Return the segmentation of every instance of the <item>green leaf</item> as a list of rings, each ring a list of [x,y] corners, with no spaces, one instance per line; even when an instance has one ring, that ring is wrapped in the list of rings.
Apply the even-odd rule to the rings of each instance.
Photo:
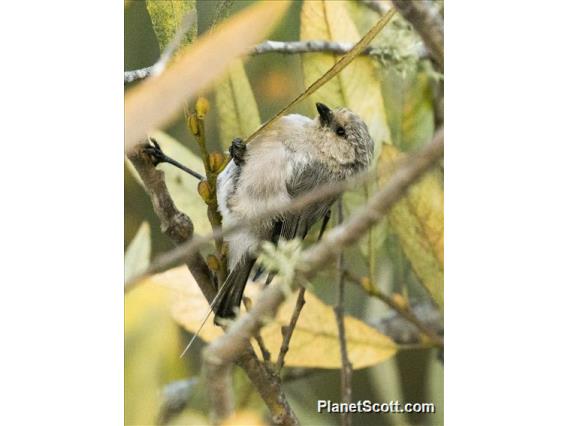
[[[125,281],[127,281],[132,277],[146,270],[150,262],[151,243],[150,234],[150,228],[148,222],[143,222],[128,247],[125,254],[125,265],[124,269]]]
[[[403,251],[414,271],[423,285],[436,303],[443,309],[444,289],[444,222],[442,178],[436,170],[428,173],[416,183],[410,187],[405,196],[393,206],[388,215],[389,224],[399,240]],[[391,145],[384,147],[380,160],[380,176],[379,181],[381,186],[388,182],[394,163],[402,157],[397,148]]]
[[[238,59],[231,66],[227,78],[220,83],[215,92],[215,99],[218,117],[218,123],[221,141],[221,145],[225,148],[228,148],[234,138],[239,137],[244,139],[255,131],[260,125],[260,118],[256,101],[244,68],[242,61]]]
[[[404,74],[390,68],[383,73],[383,87],[388,114],[389,124],[395,145],[404,151],[414,150],[431,141],[435,130],[433,97],[431,87],[430,77],[427,71],[418,69],[410,70]]]
[[[347,107],[361,116],[368,126],[371,135],[375,143],[375,152],[378,157],[382,143],[390,143],[390,134],[387,122],[377,68],[371,57],[359,56],[354,59],[352,63],[311,96],[312,102],[322,102],[332,108]],[[360,38],[357,28],[351,19],[346,8],[346,1],[330,1],[316,0],[304,2],[302,7],[300,36],[301,40],[320,39],[344,42],[357,42]],[[327,70],[340,60],[340,56],[327,53],[309,53],[302,56],[305,86],[309,86]]]
[[[162,53],[174,36],[184,17],[189,13],[196,10],[196,4],[195,0],[146,0],[146,7],[150,16],[152,23],[159,45]],[[190,31],[186,32],[180,44],[179,48],[191,43],[197,35],[197,26],[195,23]]]
[[[183,171],[169,164],[161,164],[157,167],[164,172],[167,187],[174,202],[177,208],[188,215],[191,219],[193,223],[195,232],[202,235],[211,232],[211,226],[207,216],[207,206],[197,191],[198,180],[194,177]],[[174,138],[163,132],[156,131],[150,134],[158,142],[165,154],[175,159],[182,164],[191,169],[203,175],[204,175],[204,169],[202,161],[199,157]],[[130,162],[127,162],[127,166],[139,184],[143,185],[138,174]]]

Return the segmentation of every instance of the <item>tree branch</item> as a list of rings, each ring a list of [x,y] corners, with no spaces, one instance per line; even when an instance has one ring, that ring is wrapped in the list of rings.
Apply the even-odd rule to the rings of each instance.
[[[430,1],[420,0],[392,0],[394,5],[405,19],[410,22],[416,31],[421,37],[431,53],[434,60],[437,64],[442,72],[444,68],[444,36],[443,19],[434,3]]]
[[[360,278],[355,276],[349,272],[347,272],[347,278],[355,284],[361,287],[367,294],[380,300],[396,312],[407,321],[414,325],[421,334],[425,336],[437,347],[443,348],[444,342],[438,333],[428,327],[415,315],[409,307],[404,307],[395,302],[391,297],[384,293],[366,278]]]
[[[296,305],[288,326],[282,328],[283,339],[278,358],[276,365],[276,372],[280,373],[284,365],[285,357],[289,349],[289,344],[294,330],[302,309],[305,303],[305,299],[304,297],[305,291],[305,287],[301,285],[298,295]]]
[[[295,271],[307,279],[312,276],[344,248],[356,242],[369,228],[383,219],[388,211],[404,194],[410,185],[418,179],[443,156],[443,128],[436,133],[433,141],[419,152],[402,163],[393,174],[387,184],[379,191],[372,196],[366,206],[359,212],[353,215],[350,220],[328,232],[321,241],[304,252],[301,260]],[[250,312],[243,314],[232,323],[224,335],[211,342],[203,351],[203,362],[210,389],[227,393],[230,389],[224,388],[219,384],[225,383],[230,370],[230,366],[250,344],[249,339],[259,331],[269,318],[273,318],[288,294],[298,286],[298,280],[293,280],[289,283],[277,278],[273,284],[264,290]],[[222,418],[225,413],[213,403],[212,408],[217,419]],[[286,419],[295,423],[284,423],[280,417],[272,420],[280,420],[281,424],[297,424],[297,418],[291,416]],[[223,399],[218,394],[215,398]]]
[[[269,53],[292,54],[298,54],[320,52],[338,54],[345,54],[353,48],[354,43],[339,42],[324,40],[292,41],[276,41],[268,40],[253,47],[248,53],[252,56],[260,55]],[[124,72],[124,82],[128,83],[145,78],[152,75],[157,64],[145,68]],[[373,47],[369,46],[360,54],[379,57],[385,60],[391,60],[396,61],[392,54],[392,50],[379,47]],[[423,59],[428,57],[428,53],[421,45],[419,49],[416,53],[417,59]],[[397,60],[402,60],[405,58],[400,58]]]
[[[338,286],[338,290],[337,303],[334,309],[338,330],[338,335],[342,365],[341,372],[341,384],[342,402],[347,404],[351,403],[352,397],[352,365],[348,357],[345,327],[344,320],[344,307],[345,277],[346,271],[344,253],[342,250],[337,258]],[[338,223],[340,226],[343,222],[343,209],[342,200],[340,197],[337,204],[338,214]],[[342,414],[342,426],[351,426],[352,420],[349,411]]]
[[[139,145],[129,153],[128,157],[141,177],[145,189],[150,197],[154,210],[160,221],[162,231],[173,241],[177,244],[182,244],[193,237],[193,225],[189,217],[178,210],[173,201],[166,186],[163,172],[155,168],[149,155],[143,151],[143,146]],[[248,341],[244,348],[234,360],[245,372],[265,402],[273,417],[282,420],[281,424],[297,424],[296,416],[291,409],[281,388],[279,380],[272,375],[256,357],[251,345]],[[202,256],[196,251],[187,256],[185,261],[190,271],[208,302],[211,303],[216,294],[216,289],[213,276]],[[232,412],[233,405],[231,395],[227,396],[227,390],[231,388],[229,380],[224,383],[227,387],[220,390],[218,394],[218,403],[223,413]],[[131,281],[131,286],[135,285],[138,281]]]
[[[188,216],[177,209],[170,195],[166,185],[163,171],[155,168],[149,155],[142,150],[144,146],[140,145],[126,155],[136,169],[150,198],[154,210],[160,221],[161,230],[176,244],[181,244],[191,239],[194,232],[193,224]],[[207,300],[210,302],[216,294],[216,288],[213,276],[204,259],[197,251],[186,257],[185,262]],[[135,285],[135,280],[125,284],[125,292]]]

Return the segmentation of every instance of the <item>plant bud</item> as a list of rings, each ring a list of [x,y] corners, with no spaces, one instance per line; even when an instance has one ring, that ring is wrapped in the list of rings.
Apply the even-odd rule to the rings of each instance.
[[[197,116],[195,114],[191,114],[188,118],[187,123],[187,125],[190,130],[194,136],[199,136],[199,128],[197,120]]]
[[[209,166],[212,172],[216,173],[220,171],[223,166],[225,161],[225,157],[222,153],[218,152],[214,152],[208,155]]]
[[[198,192],[202,198],[206,203],[208,203],[212,196],[212,191],[210,186],[208,182],[204,180],[204,181],[199,182],[198,187]]]
[[[218,259],[215,255],[210,254],[210,255],[207,256],[207,264],[211,270],[215,272],[219,270],[220,268],[220,263]]]
[[[368,291],[372,290],[372,285],[370,279],[367,277],[362,277],[360,280],[361,285],[364,289]]]
[[[204,119],[209,110],[209,103],[207,99],[203,97],[199,97],[196,102],[195,107],[197,115],[197,119],[198,118],[202,120]]]
[[[391,298],[394,303],[401,309],[403,310],[407,310],[408,308],[408,303],[406,299],[399,293],[394,293]]]

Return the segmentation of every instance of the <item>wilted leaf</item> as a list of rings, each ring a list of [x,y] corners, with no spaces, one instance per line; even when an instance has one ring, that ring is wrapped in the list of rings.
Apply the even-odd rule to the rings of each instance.
[[[184,16],[190,12],[196,10],[195,0],[146,0],[146,7],[150,16],[155,33],[160,47],[160,51],[163,52],[170,41],[174,36]],[[190,43],[197,35],[197,25],[193,25],[193,28],[185,34],[180,44],[180,48]]]
[[[260,118],[255,98],[241,60],[236,60],[231,66],[227,77],[219,85],[216,90],[215,95],[221,143],[227,149],[234,138],[239,137],[244,139],[260,126]]]
[[[215,81],[222,76],[231,62],[244,53],[254,44],[266,36],[283,15],[290,4],[290,0],[277,0],[279,1],[260,2],[241,11],[219,25],[214,31],[199,39],[179,52],[177,61],[156,77],[147,79],[126,92],[125,100],[125,147],[127,151],[146,137],[147,133],[168,123],[185,102],[207,88]]]
[[[159,395],[164,385],[176,380],[187,377],[188,373],[185,361],[178,358],[181,348],[178,329],[169,312],[168,297],[168,290],[155,286],[141,286],[129,292],[125,297],[125,357],[128,361],[125,365],[124,381],[125,393],[125,425],[144,425],[155,424],[159,408]]]
[[[211,232],[211,226],[207,216],[207,206],[197,191],[198,180],[194,177],[172,165],[168,164],[162,164],[157,167],[164,171],[167,186],[171,196],[175,203],[178,209],[187,214],[191,219],[194,225],[194,229],[197,234],[205,234]],[[204,173],[202,160],[195,154],[174,138],[163,132],[156,131],[150,134],[158,142],[165,154],[175,159],[189,168],[203,175]],[[129,161],[127,161],[127,167],[133,175],[138,183],[142,184],[138,174]]]
[[[132,277],[142,272],[148,267],[150,260],[151,243],[150,236],[150,228],[147,222],[143,222],[128,247],[125,254],[125,264],[124,268],[125,282],[129,280]]]
[[[443,254],[444,241],[443,192],[440,175],[434,171],[427,174],[409,189],[406,195],[398,202],[394,206],[388,214],[388,218],[391,228],[398,237],[403,250],[417,276],[437,304],[443,308],[444,263]],[[387,182],[392,170],[393,163],[402,156],[394,146],[385,146],[380,159],[380,184],[383,185]]]
[[[306,303],[300,316],[290,343],[290,349],[286,357],[286,365],[292,367],[341,368],[337,327],[332,307],[326,305],[307,291],[305,295]],[[172,298],[172,313],[176,321],[190,332],[196,332],[209,311],[209,307],[186,267],[178,267],[163,273],[155,275],[147,280],[147,284],[159,285],[170,289]],[[346,315],[345,323],[349,357],[355,368],[361,368],[379,363],[395,354],[397,350],[396,344],[389,338],[357,319]],[[275,320],[262,329],[262,336],[267,347],[274,357],[278,356],[282,340],[281,327],[288,325],[295,306],[297,293],[289,297],[279,310]],[[211,315],[199,335],[203,340],[210,341],[222,334],[222,330],[214,325]],[[259,293],[259,286],[249,283],[244,294],[254,301]]]
[[[315,93],[311,98],[315,102],[322,102],[332,108],[347,107],[361,116],[368,126],[371,135],[375,142],[375,148],[377,156],[380,151],[382,143],[390,143],[390,135],[383,103],[380,82],[378,78],[376,66],[369,57],[359,56],[347,67]],[[346,3],[342,1],[330,1],[316,0],[304,2],[302,7],[300,36],[301,40],[321,39],[344,42],[357,42],[360,38],[358,31],[346,10]],[[302,56],[305,86],[311,84],[339,60],[340,56],[326,53],[309,53]]]

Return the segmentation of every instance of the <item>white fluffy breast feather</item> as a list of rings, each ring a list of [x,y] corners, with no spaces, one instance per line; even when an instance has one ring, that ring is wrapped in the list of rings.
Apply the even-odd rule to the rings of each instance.
[[[247,220],[290,200],[286,184],[293,172],[295,165],[308,161],[307,152],[296,152],[289,149],[290,144],[301,143],[301,139],[304,133],[303,127],[313,122],[306,117],[294,114],[284,117],[259,138],[255,138],[247,147],[244,164],[238,168],[232,160],[218,177],[217,184],[217,192],[219,208],[225,226]],[[248,252],[255,251],[261,238],[267,237],[258,235],[258,231],[242,230],[229,235],[226,239],[229,246],[229,269],[233,268],[238,261]]]

